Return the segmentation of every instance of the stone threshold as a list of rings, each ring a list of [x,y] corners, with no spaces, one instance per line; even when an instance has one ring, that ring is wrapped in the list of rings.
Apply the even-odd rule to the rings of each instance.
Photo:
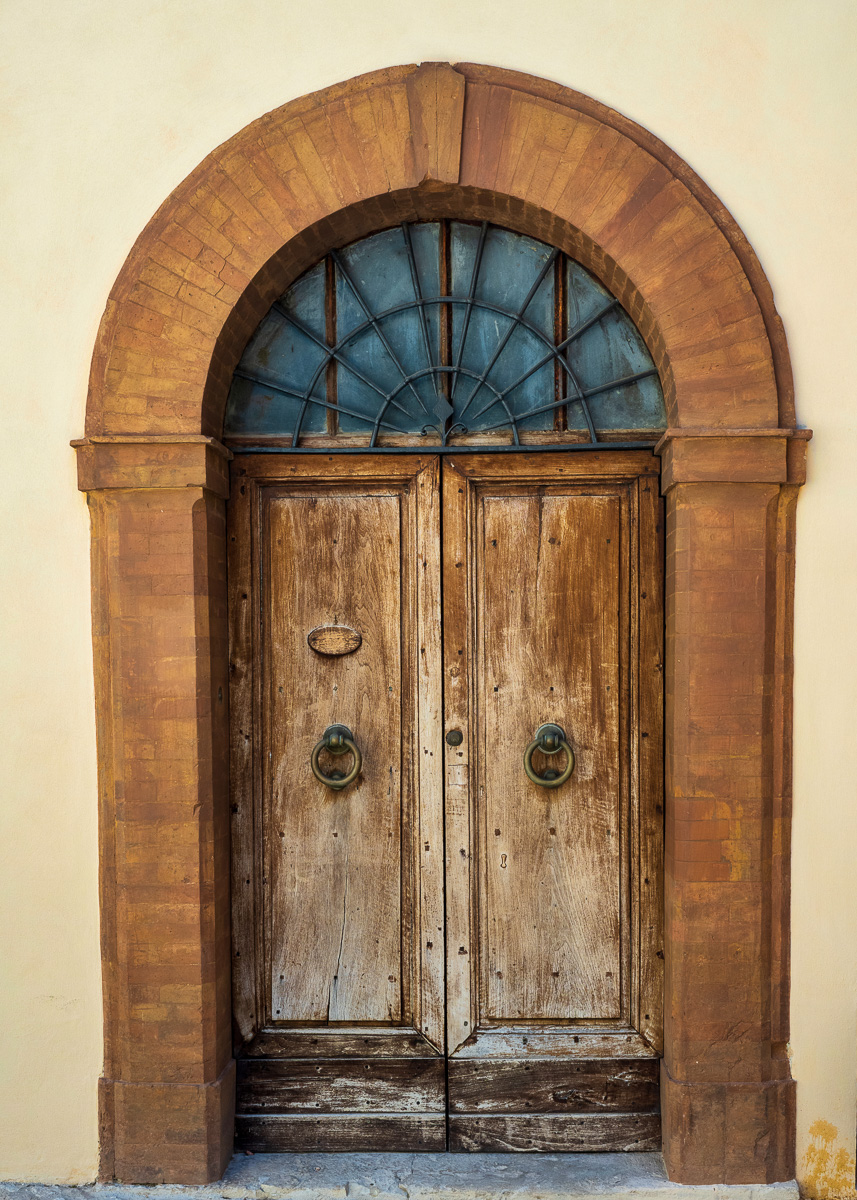
[[[615,1200],[676,1200],[678,1193],[696,1200],[800,1200],[796,1181],[778,1184],[684,1185],[669,1182],[660,1153],[593,1154],[499,1154],[309,1153],[305,1154],[235,1155],[220,1182],[200,1186],[95,1184],[83,1186],[0,1183],[0,1200],[219,1200],[476,1200],[585,1200],[592,1197],[608,1197]]]

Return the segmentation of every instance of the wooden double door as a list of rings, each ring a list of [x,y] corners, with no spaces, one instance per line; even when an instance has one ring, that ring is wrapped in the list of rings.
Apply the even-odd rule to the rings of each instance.
[[[262,455],[236,458],[229,515],[233,854],[233,992],[238,1068],[236,1145],[253,1150],[638,1150],[660,1148],[658,1078],[662,1017],[662,557],[656,457],[647,452],[450,454]]]

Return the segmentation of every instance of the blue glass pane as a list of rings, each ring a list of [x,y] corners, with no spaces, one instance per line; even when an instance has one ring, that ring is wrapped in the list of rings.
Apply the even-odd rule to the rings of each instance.
[[[589,389],[652,369],[652,359],[639,332],[621,307],[610,306],[613,299],[608,291],[578,263],[567,262],[567,304],[569,333],[599,313],[609,311],[568,348],[567,360],[582,389]],[[666,415],[659,379],[654,377],[589,398],[588,404],[596,428],[604,430],[644,430],[666,428]],[[586,429],[581,404],[570,404],[568,412],[569,429]],[[567,395],[574,395],[574,385],[567,380]]]
[[[266,379],[302,396],[310,386],[313,394],[325,398],[324,350],[273,307],[251,338],[239,364],[239,370],[253,376],[258,383],[236,376],[233,380],[227,404],[225,427],[229,433],[287,436],[292,434],[303,403],[264,385]],[[325,331],[324,264],[319,264],[299,278],[282,299],[281,306],[324,342]],[[325,410],[318,405],[308,405],[301,426],[302,432],[323,432],[326,427]]]
[[[554,346],[554,272],[552,266],[527,304],[528,296],[553,254],[551,248],[535,240],[495,228],[488,228],[473,291],[473,303],[468,322],[468,305],[453,305],[452,332],[452,363],[461,363],[462,376],[457,378],[453,398],[456,417],[470,430],[481,430],[508,421],[507,410],[519,418],[531,409],[554,401],[554,370],[551,362],[528,375]],[[470,296],[481,233],[479,226],[451,223],[451,295],[464,298]],[[554,415],[548,412],[518,420],[519,428],[551,429]],[[486,372],[484,384],[476,378]],[[461,339],[466,325],[466,337],[462,348]]]
[[[425,331],[416,302],[419,296],[437,298],[439,293],[440,224],[426,223],[409,227],[413,264],[402,228],[386,230],[340,252],[345,271],[336,270],[337,335],[347,361],[376,386],[372,388],[350,370],[339,365],[338,400],[344,408],[368,415],[365,421],[343,413],[339,423],[343,432],[366,431],[381,407],[386,422],[402,432],[419,432],[425,424],[436,420],[430,407],[436,392],[432,375],[410,378],[440,364],[438,304],[425,308]],[[368,319],[366,309],[377,319],[376,327]]]

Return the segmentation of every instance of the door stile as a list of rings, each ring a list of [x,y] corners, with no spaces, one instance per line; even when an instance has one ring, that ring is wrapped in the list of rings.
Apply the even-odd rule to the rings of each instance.
[[[263,923],[256,919],[260,898],[261,862],[255,797],[260,794],[262,758],[258,695],[260,676],[253,663],[259,646],[259,607],[256,580],[256,485],[247,479],[231,488],[228,513],[228,572],[229,674],[232,882],[232,962],[233,1020],[240,1041],[249,1041],[259,1030],[259,1015],[263,1007],[261,965],[264,961]]]
[[[418,919],[415,934],[419,951],[413,958],[419,969],[419,1026],[424,1036],[441,1055],[445,1048],[445,904],[444,891],[445,851],[443,775],[443,653],[441,623],[441,496],[440,461],[436,458],[421,470],[414,481],[419,495],[415,513],[416,605],[418,703],[411,760],[418,765],[416,809],[420,826],[413,842],[415,876],[419,881]]]
[[[448,735],[460,733],[463,739],[458,746],[445,742],[446,912],[447,973],[446,978],[447,1054],[453,1054],[474,1034],[476,1013],[475,988],[478,949],[473,922],[476,884],[471,792],[473,773],[473,738],[476,725],[472,708],[473,619],[471,546],[473,517],[470,482],[451,458],[443,459],[443,543],[442,558],[445,727]]]
[[[622,702],[619,709],[620,745],[627,746],[627,753],[622,756],[620,768],[621,786],[621,816],[620,835],[622,846],[621,899],[620,903],[622,926],[625,933],[621,948],[621,1006],[627,1025],[633,1025],[632,1010],[637,1008],[640,966],[638,956],[640,914],[636,865],[639,861],[639,753],[638,665],[639,605],[639,515],[637,480],[626,484],[622,514],[622,553],[620,557],[620,626]]]
[[[644,1040],[660,1056],[663,1052],[664,1020],[664,923],[663,900],[664,857],[664,745],[663,741],[664,609],[664,507],[658,475],[646,474],[638,478],[639,536],[639,652],[634,656],[638,671],[638,736],[636,749],[639,771],[637,836],[639,845],[637,898],[639,983],[634,1023]]]

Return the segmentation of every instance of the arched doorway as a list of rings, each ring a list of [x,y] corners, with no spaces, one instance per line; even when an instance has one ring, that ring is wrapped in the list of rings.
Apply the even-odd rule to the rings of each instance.
[[[549,83],[485,67],[429,64],[380,72],[288,105],[237,134],[182,184],[139,238],[110,297],[93,364],[86,439],[79,443],[80,486],[89,492],[93,516],[93,596],[100,767],[106,1052],[102,1092],[104,1175],[134,1182],[216,1178],[232,1149],[234,1087],[230,1023],[225,506],[228,452],[219,439],[231,375],[250,334],[278,294],[327,251],[400,221],[449,217],[492,222],[553,245],[592,272],[633,318],[658,370],[670,424],[659,444],[666,509],[666,711],[665,1024],[661,1095],[665,1157],[672,1178],[688,1182],[772,1181],[793,1175],[793,1090],[784,1049],[787,1033],[791,581],[794,501],[806,445],[794,426],[787,352],[767,282],[740,231],[691,170],[643,130],[592,101]]]
[[[264,1150],[659,1150],[658,1084],[663,1024],[662,858],[663,521],[655,447],[667,423],[663,393],[646,345],[617,300],[582,266],[553,247],[495,225],[446,219],[400,224],[333,251],[294,282],[261,321],[234,373],[222,439],[234,454],[229,512],[233,856],[233,1014],[237,1032],[237,1146]]]

